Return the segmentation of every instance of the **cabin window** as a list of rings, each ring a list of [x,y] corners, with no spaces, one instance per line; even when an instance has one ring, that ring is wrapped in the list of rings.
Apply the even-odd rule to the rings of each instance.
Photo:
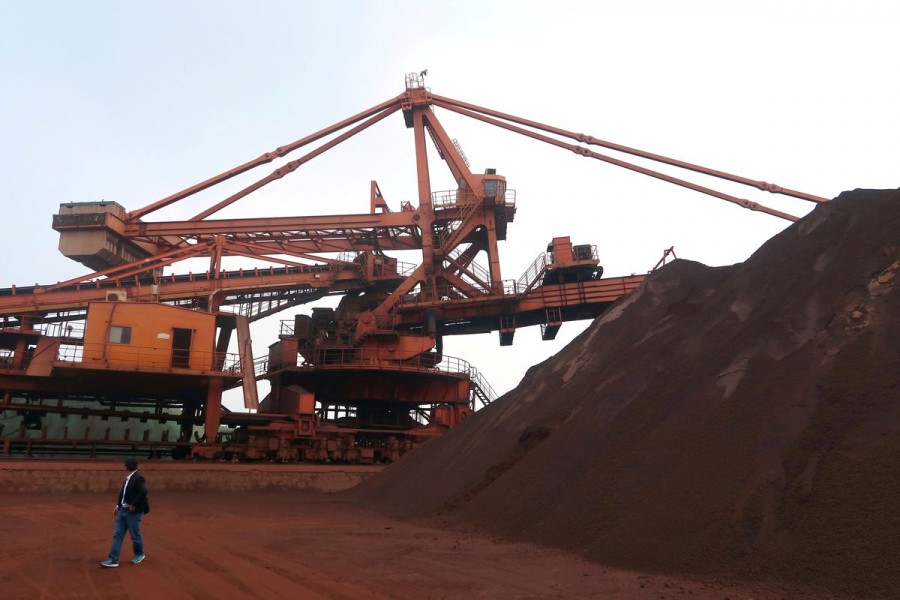
[[[111,326],[109,332],[109,343],[130,344],[131,338],[131,327],[121,326]]]

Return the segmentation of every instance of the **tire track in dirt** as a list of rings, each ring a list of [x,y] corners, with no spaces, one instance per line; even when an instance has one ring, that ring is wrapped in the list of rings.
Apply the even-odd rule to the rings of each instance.
[[[55,556],[48,560],[41,557],[45,547],[49,546],[63,549],[71,546],[73,541],[77,539],[77,534],[71,530],[71,522],[67,515],[54,511],[49,505],[38,503],[31,503],[22,507],[18,514],[6,523],[4,539],[16,539],[15,534],[26,535],[25,539],[17,542],[14,563],[5,562],[4,567],[19,575],[18,580],[25,579],[26,589],[11,589],[8,595],[4,594],[5,598],[23,597],[32,600],[36,598],[50,600],[65,598],[90,597],[79,595],[81,586],[71,583],[80,579],[72,574],[78,572],[79,557],[73,555],[63,556]],[[43,531],[43,535],[33,535],[39,531]]]
[[[99,561],[82,561],[81,578],[85,583],[86,592],[84,596],[76,596],[87,598],[102,598],[106,600],[126,600],[130,598],[122,579],[122,575],[118,573],[108,573],[109,569],[105,569],[99,565]]]
[[[322,569],[323,562],[311,563],[303,559],[305,555],[303,543],[289,543],[283,548],[280,544],[293,538],[308,541],[311,535],[332,535],[332,531],[346,525],[332,515],[323,519],[319,513],[312,523],[307,516],[295,521],[292,517],[291,503],[280,505],[279,511],[288,511],[282,515],[283,532],[275,540],[276,544],[269,544],[272,516],[267,518],[251,513],[228,520],[228,527],[223,527],[222,517],[210,509],[219,499],[214,499],[209,503],[196,504],[181,513],[190,518],[191,528],[171,527],[163,523],[154,534],[168,556],[172,552],[187,556],[208,555],[204,560],[191,559],[198,567],[215,572],[223,570],[240,574],[240,579],[226,578],[218,584],[225,593],[237,591],[246,592],[242,587],[246,581],[252,582],[253,597],[280,598],[296,598],[299,593],[304,598],[330,600],[355,600],[359,598],[411,600],[418,600],[421,595],[401,595],[392,590],[383,595],[374,590],[368,581],[356,583],[343,572],[330,573]],[[237,544],[230,540],[241,540]]]
[[[245,560],[249,564],[268,573],[273,573],[307,590],[311,590],[323,599],[344,600],[356,600],[360,598],[368,598],[374,600],[385,598],[403,599],[408,597],[395,594],[387,596],[374,593],[372,586],[365,586],[335,580],[335,585],[324,585],[321,581],[331,579],[328,575],[309,565],[301,565],[304,569],[325,576],[314,579],[300,575],[294,570],[277,564],[270,560],[272,556],[267,554],[265,558],[231,548],[228,552]],[[298,563],[290,562],[295,568]],[[347,587],[347,591],[340,591]],[[412,596],[409,600],[414,600]]]
[[[200,544],[184,544],[172,542],[170,538],[165,542],[166,550],[154,555],[160,566],[153,581],[164,578],[170,581],[183,597],[199,600],[216,600],[230,594],[235,597],[257,597],[259,590],[258,581],[249,586],[231,572],[240,572],[240,569],[232,569],[229,562],[221,560],[222,552],[216,548],[214,558],[207,556],[214,547],[211,542],[207,548],[200,538]]]
[[[165,571],[180,593],[192,599],[203,600],[207,598],[235,597],[296,598],[299,594],[311,600],[353,600],[363,597],[371,597],[365,588],[357,588],[348,593],[340,592],[340,586],[331,586],[321,583],[325,577],[310,578],[297,573],[296,568],[317,572],[314,567],[283,558],[276,554],[265,553],[263,558],[248,552],[245,547],[256,547],[252,528],[253,516],[248,516],[251,525],[237,521],[230,530],[229,537],[244,540],[243,546],[222,542],[221,525],[203,515],[196,515],[191,528],[173,527],[165,521],[155,528],[153,536],[160,549],[155,556],[166,564]],[[172,560],[180,556],[183,560]]]
[[[95,558],[78,560],[67,573],[73,585],[67,587],[66,592],[74,595],[64,596],[70,598],[102,598],[106,600],[128,600],[130,595],[125,582],[126,574],[116,569],[108,569],[100,566],[99,562],[106,558],[114,529],[114,515],[108,509],[108,504],[90,504],[72,506],[67,517],[67,521],[81,524],[80,528],[72,532],[79,540],[98,544]],[[89,533],[80,531],[93,521],[102,519],[105,515],[107,530],[91,528]],[[108,533],[104,540],[103,530]]]

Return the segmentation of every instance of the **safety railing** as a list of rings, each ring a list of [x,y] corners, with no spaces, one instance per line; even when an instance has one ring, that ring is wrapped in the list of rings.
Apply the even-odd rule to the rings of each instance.
[[[596,245],[591,245],[585,244],[583,245],[573,245],[572,250],[573,260],[577,262],[588,261],[595,261],[599,262],[599,255]]]
[[[314,351],[312,359],[307,366],[314,368],[341,367],[351,366],[356,367],[387,368],[391,370],[406,371],[421,371],[440,372],[446,374],[468,374],[472,368],[469,363],[461,359],[444,355],[422,354],[406,360],[392,360],[370,355],[356,348],[319,348]],[[439,358],[441,359],[439,363],[434,362]]]
[[[467,377],[478,390],[485,405],[496,398],[496,393],[481,373],[467,361],[456,357],[426,353],[407,360],[391,360],[369,355],[359,349],[353,348],[321,348],[307,353],[313,358],[302,363],[283,364],[279,367],[297,367],[305,370],[322,369],[340,369],[353,368],[378,370],[428,372]],[[262,357],[254,361],[254,372],[257,377],[267,374],[269,367],[269,357]]]
[[[335,267],[349,266],[351,265],[360,266],[360,261],[359,257],[361,253],[352,250],[340,253],[337,258],[338,263],[333,263]],[[416,264],[398,261],[396,263],[396,274],[402,277],[407,277],[419,266]]]
[[[397,264],[397,268],[398,274],[404,277],[408,277],[417,269],[419,265],[417,264],[398,261]]]
[[[254,374],[257,378],[268,373],[269,369],[269,357],[264,357],[266,356],[255,359],[253,364]],[[287,366],[296,366],[296,361],[294,364],[288,365],[281,365],[282,367]]]
[[[440,230],[435,239],[435,246],[446,249],[455,247],[460,240],[466,225],[478,207],[482,205],[480,201],[483,196],[478,196],[469,188],[433,192],[432,205],[437,210],[455,208],[460,209],[455,219],[447,223],[444,229]],[[515,209],[515,190],[507,189],[488,194],[488,199],[492,200],[495,211],[501,208],[506,216],[506,209]]]
[[[550,258],[547,253],[541,253],[516,282],[516,286],[518,290],[526,290],[546,271],[549,264]]]
[[[33,330],[46,337],[60,338],[64,340],[82,340],[84,337],[86,313],[83,311],[53,313],[42,320],[32,323]],[[16,322],[13,328],[18,329],[22,325]],[[4,356],[4,350],[0,348],[0,359]],[[0,326],[10,326],[7,322],[1,322]],[[9,350],[10,355],[13,350]]]
[[[233,373],[237,374],[242,372],[240,355],[235,353],[227,353],[211,351],[187,350],[174,350],[170,347],[154,347],[134,346],[129,344],[89,343],[82,345],[61,345],[57,355],[57,362],[127,369],[131,371],[187,370],[207,372]]]
[[[432,193],[432,205],[435,210],[439,210],[443,209],[452,208],[457,205],[457,194],[458,190],[444,190],[442,191],[437,191]]]
[[[235,313],[247,317],[253,321],[261,315],[273,314],[284,308],[295,305],[303,298],[316,293],[322,293],[318,289],[308,284],[289,291],[262,291],[238,295],[233,304]]]
[[[519,288],[517,281],[513,280],[502,280],[503,290],[503,294],[508,296],[511,295],[517,295]]]
[[[80,344],[62,344],[57,354],[57,359],[66,362],[74,363],[75,362],[82,362],[84,346]]]
[[[494,291],[475,287],[464,289],[454,285],[442,285],[434,287],[436,294],[432,297],[431,293],[415,292],[403,295],[400,300],[400,304],[407,305],[436,302],[445,302],[483,298],[493,295]],[[528,290],[528,286],[515,280],[501,280],[502,294],[506,296],[511,296],[523,293]]]
[[[485,285],[490,287],[491,283],[491,276],[487,269],[486,269],[475,261],[471,261],[467,264],[459,263],[459,259],[465,251],[461,248],[457,248],[444,260],[448,265],[452,262],[456,262],[466,270],[460,273],[463,278],[468,280],[475,285],[480,286]],[[473,277],[478,279],[477,282]]]
[[[83,339],[84,337],[86,315],[81,311],[70,316],[65,314],[55,315],[53,320],[48,322],[39,324],[37,327],[45,336],[52,337],[75,339]]]
[[[299,361],[296,357],[292,363],[279,362],[273,370],[288,368],[299,368],[303,370],[338,370],[342,369],[387,370],[391,371],[439,373],[468,379],[469,383],[470,406],[474,410],[478,409],[477,402],[481,403],[482,407],[486,406],[497,398],[497,394],[482,373],[469,363],[461,359],[445,355],[425,354],[404,361],[383,359],[375,356],[367,356],[357,348],[323,348],[313,351],[307,350],[306,354],[312,356],[312,360]],[[253,362],[254,374],[258,379],[270,373],[270,357],[260,357]]]
[[[281,320],[279,323],[279,337],[292,337],[296,335],[295,327],[296,325],[296,321],[292,319],[287,320]],[[335,332],[335,326],[331,325],[330,327],[324,328],[333,333]]]
[[[218,272],[207,272],[161,275],[145,281],[159,284],[204,281],[211,281],[217,279],[229,280],[234,279],[256,278],[302,274],[326,273],[333,268],[331,264],[297,264],[292,266],[280,267],[275,267],[271,265],[267,267],[255,267],[251,269],[240,268],[233,271],[222,270]],[[72,288],[85,287],[81,284],[75,284]],[[144,279],[135,281],[143,283]]]
[[[483,375],[473,367],[470,373],[470,380],[472,383],[472,390],[471,388],[472,397],[471,401],[473,410],[477,409],[474,404],[476,398],[482,402],[482,406],[486,406],[497,398],[496,393]]]
[[[472,204],[479,205],[478,199],[472,191],[467,188],[461,189],[434,191],[432,194],[432,207],[438,210],[443,209],[456,208],[462,205]],[[495,198],[495,206],[515,207],[516,201],[516,189],[505,189],[494,196],[490,196]]]
[[[559,263],[553,253],[541,253],[516,282],[519,290],[524,292],[538,279],[544,274],[549,267]],[[588,261],[599,262],[599,257],[596,245],[589,245],[577,245],[572,247],[572,262],[583,262]]]
[[[460,157],[463,161],[467,167],[471,167],[466,155],[457,139],[452,139],[451,141],[453,145]]]
[[[403,295],[400,300],[400,304],[407,305],[435,302],[444,302],[460,300],[491,295],[492,291],[480,288],[469,288],[463,289],[457,286],[451,285],[442,285],[434,287],[435,295],[432,297],[430,289],[428,293],[418,292]]]
[[[507,188],[502,192],[497,194],[497,200],[494,206],[499,206],[511,208],[514,208],[516,204],[516,190]]]
[[[0,368],[9,368],[13,361],[15,354],[13,350],[7,349],[0,349]]]
[[[462,209],[457,220],[450,222],[444,230],[439,233],[440,247],[446,249],[455,247],[460,240],[465,227],[473,216],[478,206],[472,194],[472,200],[467,200],[461,203]]]
[[[340,252],[336,259],[338,263],[348,263],[346,264],[354,263],[358,264],[359,253],[351,250]]]
[[[295,333],[295,322],[292,318],[291,320],[280,320],[279,325],[279,336],[288,337],[292,337]]]
[[[371,317],[374,319],[375,329],[392,330],[400,323],[400,316],[395,314],[390,314],[384,315],[371,313]],[[279,335],[285,337],[291,337],[295,335],[295,320],[281,320],[279,323]],[[342,326],[342,329],[345,333],[355,328],[355,324],[350,327]],[[336,328],[332,324],[330,327],[323,328],[333,332]]]

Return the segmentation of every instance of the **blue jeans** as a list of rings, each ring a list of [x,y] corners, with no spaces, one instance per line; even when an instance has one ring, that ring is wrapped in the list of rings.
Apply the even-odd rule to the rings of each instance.
[[[124,508],[120,508],[116,515],[115,524],[111,548],[109,554],[109,559],[114,562],[118,562],[119,557],[126,529],[129,533],[132,541],[134,555],[137,556],[143,553],[143,542],[140,530],[140,526],[143,513],[139,512],[132,512]]]

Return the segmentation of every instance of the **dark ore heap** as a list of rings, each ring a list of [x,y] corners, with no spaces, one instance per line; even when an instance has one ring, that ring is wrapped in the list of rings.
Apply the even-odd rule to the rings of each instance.
[[[429,516],[511,538],[560,547],[604,563],[639,569],[801,584],[825,591],[892,597],[900,586],[900,192],[857,189],[823,205],[766,243],[744,263],[717,269],[680,259],[653,273],[639,289],[613,306],[556,356],[530,369],[518,387],[462,425],[423,446],[354,492],[395,516]]]

